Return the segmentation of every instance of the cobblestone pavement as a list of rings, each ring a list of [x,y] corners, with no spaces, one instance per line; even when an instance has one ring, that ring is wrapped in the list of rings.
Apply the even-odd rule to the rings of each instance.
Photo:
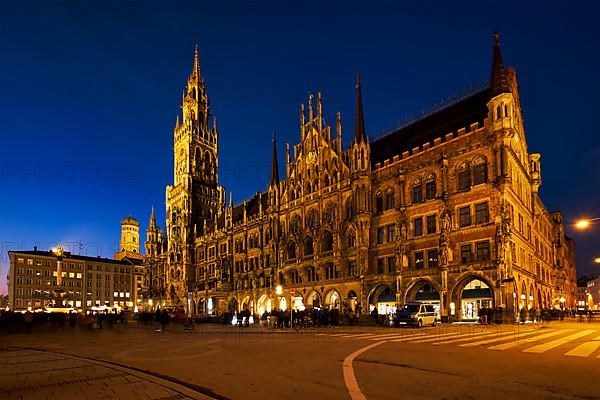
[[[174,400],[181,399],[211,399],[189,388],[168,380],[136,370],[113,364],[85,358],[44,351],[6,348],[0,350],[0,398],[5,400],[14,399],[134,399]]]

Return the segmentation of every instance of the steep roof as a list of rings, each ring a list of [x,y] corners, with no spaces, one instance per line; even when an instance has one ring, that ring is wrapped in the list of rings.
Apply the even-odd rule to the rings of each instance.
[[[432,142],[437,138],[444,140],[444,136],[463,127],[468,131],[471,124],[477,122],[482,123],[488,113],[487,104],[490,94],[490,88],[484,88],[458,101],[441,108],[425,117],[391,132],[371,142],[371,160],[373,166],[387,159],[391,159],[396,155],[400,155],[405,151],[409,151],[426,143]]]
[[[259,214],[260,208],[260,203],[262,203],[262,207],[263,211],[266,211],[268,204],[268,192],[257,192],[252,198],[244,203],[238,204],[239,205],[235,206],[234,205],[232,218],[234,224],[243,221],[244,209],[244,204],[246,208],[246,215],[248,219]]]

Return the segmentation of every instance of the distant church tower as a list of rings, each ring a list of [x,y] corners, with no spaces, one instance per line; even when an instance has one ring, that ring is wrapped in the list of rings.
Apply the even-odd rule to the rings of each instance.
[[[117,260],[121,260],[126,257],[139,259],[143,259],[143,257],[140,253],[140,248],[139,223],[134,217],[126,217],[121,220],[121,237],[119,247],[119,251],[115,253],[114,258]]]
[[[193,245],[195,237],[204,233],[204,227],[223,212],[225,197],[223,187],[218,186],[218,132],[215,118],[210,125],[210,108],[204,80],[201,76],[198,49],[196,45],[192,72],[188,78],[187,87],[182,99],[182,121],[177,117],[174,132],[174,185],[168,185],[166,189],[166,222],[168,274],[166,278],[169,299],[176,304],[184,304],[195,279]]]

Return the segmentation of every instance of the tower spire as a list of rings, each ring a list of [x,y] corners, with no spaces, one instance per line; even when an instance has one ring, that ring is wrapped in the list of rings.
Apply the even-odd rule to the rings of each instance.
[[[357,73],[356,80],[356,88],[357,94],[355,122],[355,136],[354,140],[357,143],[367,142],[366,135],[362,102],[361,86],[360,81],[360,77]]]
[[[199,53],[198,44],[196,44],[195,47],[194,64],[193,66],[192,75],[197,77],[199,80],[200,76],[200,72]]]
[[[500,49],[500,45],[499,34],[495,31],[494,36],[493,54],[492,69],[490,85],[490,97],[492,98],[503,93],[510,93],[511,91],[508,83],[507,74],[504,66]]]
[[[156,221],[155,217],[154,206],[152,206],[151,211],[150,222],[149,224],[151,228],[154,228],[156,225]]]
[[[273,132],[272,145],[272,171],[270,184],[271,186],[275,186],[279,184],[278,160],[277,158],[276,137],[276,132]]]

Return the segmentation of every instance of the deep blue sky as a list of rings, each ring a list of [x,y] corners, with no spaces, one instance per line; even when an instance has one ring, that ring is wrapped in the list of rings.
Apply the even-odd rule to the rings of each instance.
[[[271,131],[278,131],[280,160],[284,161],[284,142],[298,142],[298,109],[310,91],[322,90],[326,118],[333,123],[336,111],[341,111],[347,140],[352,136],[354,112],[354,74],[361,73],[367,131],[371,137],[489,81],[493,30],[500,31],[504,62],[517,68],[530,152],[542,152],[543,200],[549,210],[561,209],[568,221],[587,215],[600,216],[600,143],[597,118],[600,113],[598,7],[590,3],[529,2],[524,4],[509,1],[477,3],[368,1],[358,3],[308,2],[160,2],[0,2],[0,131],[2,135],[0,163],[2,264],[0,292],[5,292],[7,250],[16,247],[24,249],[61,242],[82,242],[84,254],[111,256],[119,237],[119,219],[130,214],[139,218],[145,231],[151,205],[157,206],[157,217],[164,226],[164,187],[172,181],[172,131],[181,100],[181,91],[191,70],[194,45],[200,46],[201,67],[220,130],[220,179],[238,202],[265,188],[269,178]],[[570,232],[577,241],[579,273],[600,269],[590,261],[600,254],[600,228],[584,233]]]

